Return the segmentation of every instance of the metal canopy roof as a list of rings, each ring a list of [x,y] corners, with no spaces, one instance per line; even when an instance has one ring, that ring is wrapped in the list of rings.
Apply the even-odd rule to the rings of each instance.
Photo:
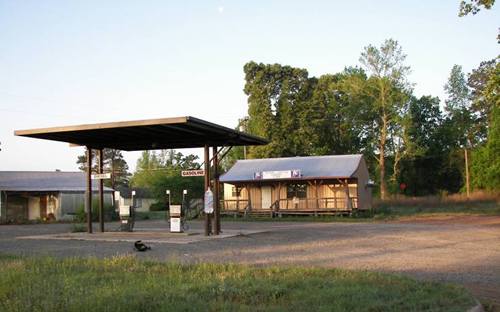
[[[18,130],[13,133],[19,136],[65,142],[77,145],[87,146],[94,149],[109,148],[130,151],[157,149],[186,148],[202,147],[206,145],[213,146],[265,145],[269,142],[264,139],[193,117],[188,116],[184,117],[117,122],[58,127],[24,130]]]

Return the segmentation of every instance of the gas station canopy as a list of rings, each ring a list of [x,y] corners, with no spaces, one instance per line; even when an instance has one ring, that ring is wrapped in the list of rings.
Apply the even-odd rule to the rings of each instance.
[[[264,139],[193,117],[180,117],[130,121],[90,124],[23,130],[16,130],[14,135],[34,138],[65,142],[77,145],[86,146],[93,149],[109,148],[130,151],[158,149],[193,148],[207,146],[220,146],[266,145],[268,141]]]

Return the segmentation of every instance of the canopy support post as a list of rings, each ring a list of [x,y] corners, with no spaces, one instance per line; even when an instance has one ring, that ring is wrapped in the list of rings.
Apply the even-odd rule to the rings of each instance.
[[[204,179],[204,184],[205,192],[209,189],[210,183],[210,165],[209,150],[209,146],[205,144],[204,149],[204,168],[205,172]],[[211,215],[205,212],[205,220],[204,224],[205,232],[205,236],[209,236],[211,232],[210,216]]]
[[[86,177],[87,186],[86,197],[87,219],[87,231],[88,233],[92,233],[92,184],[91,178],[92,170],[92,150],[88,145],[87,147],[87,156]]]
[[[104,225],[104,204],[103,179],[99,179],[99,220],[100,232],[104,233],[105,232]],[[99,174],[103,174],[103,165],[104,161],[103,159],[104,155],[103,150],[102,148],[98,150],[98,156],[99,160],[98,165],[98,172]]]
[[[214,223],[214,227],[213,225],[215,235],[219,235],[220,233],[220,214],[219,193],[220,189],[219,176],[218,167],[219,163],[218,156],[217,146],[213,146],[213,152],[214,180]]]

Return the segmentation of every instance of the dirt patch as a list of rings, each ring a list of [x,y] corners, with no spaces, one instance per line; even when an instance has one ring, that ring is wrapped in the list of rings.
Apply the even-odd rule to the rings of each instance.
[[[451,215],[443,214],[437,214],[433,215],[412,216],[399,218],[397,221],[389,221],[395,223],[412,223],[435,224],[449,225],[452,224],[458,224],[479,225],[496,226],[500,227],[500,216],[469,215],[467,214],[462,215],[450,214]]]

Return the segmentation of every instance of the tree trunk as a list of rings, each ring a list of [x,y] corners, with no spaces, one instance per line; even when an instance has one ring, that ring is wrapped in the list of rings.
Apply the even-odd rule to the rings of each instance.
[[[381,199],[386,199],[387,197],[387,189],[385,177],[385,148],[387,136],[387,118],[385,112],[382,119],[382,124],[380,140],[379,151],[379,157],[380,179],[380,195]]]
[[[385,155],[384,150],[385,146],[381,144],[380,147],[381,148],[379,157],[380,177],[380,195],[381,199],[386,199],[387,195],[387,191],[385,177]]]
[[[388,115],[386,109],[387,102],[386,93],[385,95],[386,90],[384,82],[380,79],[380,86],[381,90],[380,95],[380,103],[382,110],[382,126],[380,130],[379,160],[380,176],[380,195],[381,199],[386,199],[387,195],[387,188],[385,178],[385,147],[387,138],[388,128]]]

